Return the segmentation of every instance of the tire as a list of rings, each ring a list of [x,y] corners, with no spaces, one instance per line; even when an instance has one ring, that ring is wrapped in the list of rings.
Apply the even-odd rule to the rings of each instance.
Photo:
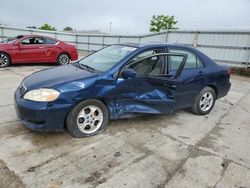
[[[108,111],[106,107],[101,101],[93,99],[89,99],[91,100],[86,100],[81,102],[74,107],[67,116],[66,121],[67,128],[71,136],[78,138],[92,136],[100,133],[104,131],[107,127],[109,119],[109,116]]]
[[[213,109],[216,99],[216,94],[214,90],[210,87],[206,87],[202,89],[200,93],[196,96],[194,104],[192,108],[192,111],[196,114],[201,115],[205,115],[209,113]]]
[[[0,68],[8,67],[10,64],[10,60],[11,62],[9,55],[3,52],[0,52]]]
[[[57,63],[58,65],[62,65],[69,64],[71,60],[69,55],[66,53],[60,53],[57,58]]]

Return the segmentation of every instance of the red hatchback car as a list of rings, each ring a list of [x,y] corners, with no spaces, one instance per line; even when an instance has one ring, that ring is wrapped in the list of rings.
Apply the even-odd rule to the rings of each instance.
[[[33,35],[19,35],[19,36],[7,39],[1,42],[0,43],[0,68],[9,66],[10,64],[27,63],[50,63],[67,64],[78,59],[78,54],[75,46],[58,40],[56,39],[45,36]]]

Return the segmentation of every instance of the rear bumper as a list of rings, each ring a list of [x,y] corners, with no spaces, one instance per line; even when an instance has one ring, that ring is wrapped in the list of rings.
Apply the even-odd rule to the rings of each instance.
[[[24,126],[28,128],[36,131],[49,132],[54,132],[63,131],[65,119],[69,110],[69,107],[61,106],[62,107],[52,105],[52,107],[48,107],[48,103],[42,102],[35,102],[26,100],[19,96],[16,90],[15,95],[15,108],[17,116],[17,118],[21,121]]]
[[[71,58],[71,61],[75,61],[78,60],[78,53],[79,52],[75,51],[70,54]]]
[[[223,85],[218,88],[218,90],[217,99],[221,98],[227,95],[231,87],[231,83],[229,82],[225,85]]]

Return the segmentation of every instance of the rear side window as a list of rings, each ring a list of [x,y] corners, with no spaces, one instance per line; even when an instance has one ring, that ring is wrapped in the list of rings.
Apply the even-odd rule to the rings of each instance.
[[[177,53],[186,54],[188,55],[184,69],[188,69],[203,68],[204,66],[200,59],[194,54],[188,51],[176,49],[169,49],[169,52],[172,53]],[[169,59],[169,67],[171,71],[177,70],[181,62],[180,59],[181,58],[177,56],[175,57],[171,57],[171,59]]]
[[[48,44],[52,44],[53,45],[57,43],[57,41],[49,38],[45,38],[45,43]]]

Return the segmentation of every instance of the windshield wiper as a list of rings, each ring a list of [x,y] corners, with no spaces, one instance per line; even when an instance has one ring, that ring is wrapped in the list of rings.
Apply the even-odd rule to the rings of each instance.
[[[86,69],[92,72],[99,72],[99,71],[87,65],[79,63],[80,62],[76,62],[80,68]]]

